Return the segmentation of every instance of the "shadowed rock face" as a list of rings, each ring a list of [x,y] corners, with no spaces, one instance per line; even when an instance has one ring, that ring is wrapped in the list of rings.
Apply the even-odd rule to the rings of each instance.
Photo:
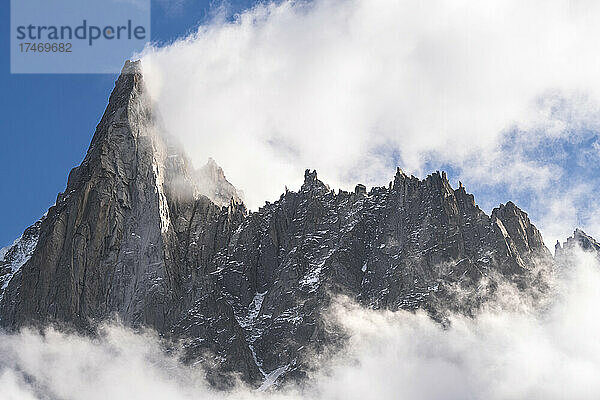
[[[510,202],[486,215],[462,186],[453,190],[444,173],[437,172],[421,180],[398,171],[389,186],[368,190],[360,184],[354,192],[334,192],[318,179],[316,171],[306,170],[304,183],[298,192],[287,191],[277,200],[248,215],[236,192],[214,160],[197,172],[173,140],[159,133],[145,88],[139,64],[128,62],[119,78],[84,161],[70,173],[66,190],[43,218],[22,236],[31,238],[21,265],[1,263],[0,279],[7,284],[0,301],[1,325],[13,329],[29,324],[62,321],[84,329],[96,322],[116,315],[129,326],[150,326],[165,335],[186,339],[187,361],[201,360],[213,367],[208,376],[217,387],[227,385],[227,372],[238,372],[245,381],[258,383],[268,376],[271,381],[279,375],[301,376],[305,368],[303,355],[337,339],[324,326],[322,311],[327,308],[332,293],[343,293],[369,307],[396,310],[445,305],[444,286],[455,283],[474,288],[481,277],[497,273],[515,280],[531,275],[537,264],[552,259],[539,234],[524,212]]]
[[[588,235],[583,231],[579,229],[576,229],[571,237],[567,238],[566,242],[561,245],[557,240],[555,247],[555,257],[558,263],[563,265],[569,262],[569,259],[574,256],[573,252],[578,249],[595,254],[600,260],[600,244],[592,237]]]
[[[110,99],[109,105],[97,129],[87,154],[81,165],[70,172],[66,192],[60,194],[41,225],[38,244],[30,260],[22,268],[18,287],[16,282],[9,284],[2,305],[2,320],[5,325],[20,326],[28,321],[54,319],[71,321],[77,324],[86,324],[86,319],[105,316],[117,310],[127,322],[149,324],[160,328],[169,323],[169,305],[180,292],[177,280],[169,239],[172,234],[164,217],[167,208],[164,184],[165,177],[164,158],[166,151],[154,138],[149,104],[143,93],[143,83],[133,64],[127,64]]]

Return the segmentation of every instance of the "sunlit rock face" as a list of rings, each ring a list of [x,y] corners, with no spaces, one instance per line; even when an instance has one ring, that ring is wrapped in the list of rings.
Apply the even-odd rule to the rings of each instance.
[[[368,189],[359,183],[354,192],[334,191],[318,179],[316,171],[307,170],[300,191],[286,191],[275,203],[267,203],[257,211],[248,213],[238,192],[213,159],[197,171],[174,140],[162,133],[145,88],[139,63],[128,62],[114,89],[83,163],[70,172],[66,190],[43,218],[23,233],[23,238],[6,251],[0,264],[1,293],[0,314],[2,326],[9,329],[58,321],[83,330],[93,329],[96,322],[116,316],[127,325],[152,327],[165,337],[185,339],[185,361],[204,363],[210,382],[219,387],[228,387],[232,371],[246,381],[264,389],[281,378],[302,378],[308,369],[305,356],[344,339],[343,334],[328,324],[323,315],[333,295],[345,294],[367,307],[395,310],[424,308],[437,318],[445,307],[467,312],[485,298],[479,295],[473,302],[457,304],[449,288],[457,286],[476,292],[480,280],[501,276],[522,285],[536,284],[543,265],[552,264],[552,257],[526,214],[510,201],[486,215],[462,186],[453,190],[444,172],[436,172],[421,180],[398,170],[389,186]]]

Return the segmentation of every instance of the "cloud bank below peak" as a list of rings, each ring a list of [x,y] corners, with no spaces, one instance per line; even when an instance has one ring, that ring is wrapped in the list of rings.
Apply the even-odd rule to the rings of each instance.
[[[254,399],[292,400],[310,398],[319,400],[344,399],[352,400],[401,398],[420,399],[565,399],[597,399],[600,394],[600,345],[597,338],[600,333],[600,324],[593,311],[600,301],[600,264],[593,254],[579,252],[559,274],[541,308],[534,306],[527,294],[507,284],[499,287],[497,299],[472,318],[456,315],[449,315],[450,325],[444,329],[422,312],[369,310],[347,301],[337,301],[330,311],[331,318],[345,327],[349,338],[343,350],[315,362],[315,368],[306,385],[289,384],[273,391],[261,392],[240,384],[226,392],[217,391],[208,384],[200,367],[181,364],[173,352],[166,354],[158,336],[151,332],[136,332],[118,325],[105,325],[99,337],[93,338],[65,333],[49,328],[43,334],[29,330],[13,334],[0,333],[0,382],[4,399],[132,399],[149,400],[169,398],[174,400],[201,399],[249,400]]]
[[[535,204],[556,184],[566,188],[553,196],[554,203],[581,202],[572,194],[585,187],[597,188],[597,182],[587,178],[594,175],[564,160],[585,151],[589,160],[600,160],[599,118],[600,80],[600,54],[596,51],[600,28],[593,19],[600,11],[600,4],[591,1],[475,2],[335,0],[313,0],[260,4],[228,20],[219,17],[200,26],[196,33],[164,47],[149,47],[142,56],[148,86],[169,132],[179,137],[198,166],[211,156],[222,165],[232,183],[244,190],[251,209],[278,197],[284,186],[299,186],[304,168],[314,168],[333,187],[352,188],[355,183],[386,184],[397,165],[419,176],[431,168],[448,166],[469,186],[498,199],[497,192],[521,196],[548,238],[566,237],[576,222],[598,235],[589,225],[599,212],[593,204],[580,207],[575,216],[560,216],[561,226],[551,226],[558,218]],[[551,145],[565,152],[553,152]]]

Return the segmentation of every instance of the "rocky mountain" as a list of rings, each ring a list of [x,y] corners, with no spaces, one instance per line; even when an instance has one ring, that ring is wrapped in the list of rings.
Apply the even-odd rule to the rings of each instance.
[[[561,243],[557,241],[555,248],[555,258],[559,264],[566,264],[574,254],[574,250],[578,249],[595,254],[600,260],[600,243],[580,229],[576,229],[571,237],[567,238],[566,242],[561,245]]]
[[[209,158],[208,162],[202,167],[193,173],[199,193],[206,196],[214,203],[220,206],[225,206],[233,200],[238,203],[243,202],[243,193],[234,187],[226,178],[223,169],[216,163],[214,159]]]
[[[37,245],[39,237],[40,226],[44,218],[42,218],[33,225],[29,227],[24,231],[23,235],[10,246],[0,250],[0,300],[2,299],[4,291],[15,274],[20,273],[20,269],[31,257]]]
[[[510,201],[486,215],[462,185],[453,189],[442,171],[420,180],[398,169],[389,186],[367,189],[358,184],[354,192],[335,191],[319,180],[316,171],[306,170],[300,191],[285,191],[278,200],[250,213],[244,207],[240,193],[227,181],[221,168],[212,160],[196,171],[176,142],[161,131],[147,94],[139,62],[126,62],[82,164],[71,171],[66,188],[44,218],[26,230],[21,239],[7,250],[0,265],[0,324],[7,329],[58,321],[88,331],[99,321],[116,316],[131,327],[150,326],[166,337],[185,340],[185,361],[203,363],[213,384],[226,388],[233,373],[263,389],[282,377],[302,377],[308,368],[305,357],[340,339],[339,333],[331,330],[322,317],[334,294],[344,294],[366,306],[393,310],[425,308],[435,316],[441,307],[450,307],[452,284],[475,290],[483,277],[502,276],[524,285],[538,280],[541,268],[553,260],[540,235],[525,213]]]

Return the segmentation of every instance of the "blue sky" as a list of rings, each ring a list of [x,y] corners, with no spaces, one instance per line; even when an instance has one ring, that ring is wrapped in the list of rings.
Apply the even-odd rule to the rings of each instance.
[[[99,74],[66,75],[56,74],[25,75],[11,74],[9,54],[10,38],[10,16],[9,1],[3,1],[0,10],[2,21],[0,35],[0,86],[3,92],[0,102],[0,119],[2,123],[2,143],[0,147],[0,176],[2,180],[2,189],[0,199],[1,220],[0,227],[0,247],[10,243],[21,234],[24,229],[38,219],[55,202],[57,194],[64,189],[69,171],[83,159],[96,126],[101,117],[117,75]],[[210,15],[211,1],[152,1],[152,41],[168,42],[189,33]],[[229,2],[229,10],[233,12],[249,5],[247,1]]]

